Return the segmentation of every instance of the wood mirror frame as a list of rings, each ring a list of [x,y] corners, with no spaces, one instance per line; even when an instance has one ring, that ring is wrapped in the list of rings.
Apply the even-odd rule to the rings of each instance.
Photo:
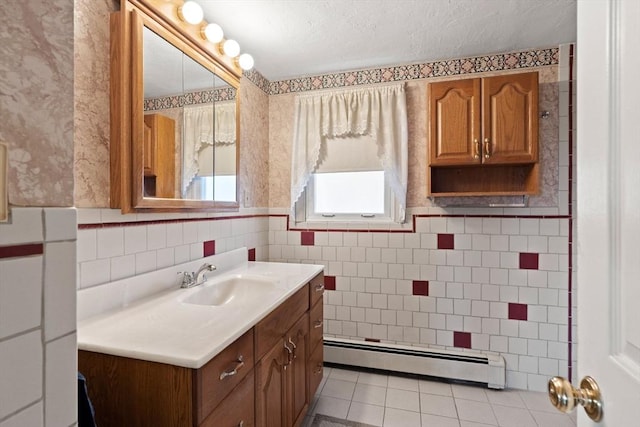
[[[110,208],[121,208],[122,213],[176,211],[236,211],[239,207],[239,184],[236,184],[236,202],[172,198],[144,197],[143,171],[144,129],[142,55],[143,27],[147,27],[234,87],[239,90],[241,70],[234,60],[223,55],[216,45],[204,39],[200,30],[207,24],[203,22],[195,26],[182,21],[177,14],[178,8],[183,4],[184,0],[120,0],[120,11],[112,13],[110,28],[111,43],[110,150]],[[236,100],[236,171],[239,171],[239,100]]]

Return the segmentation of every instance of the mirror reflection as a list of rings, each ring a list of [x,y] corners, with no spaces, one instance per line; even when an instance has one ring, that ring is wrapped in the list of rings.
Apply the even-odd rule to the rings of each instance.
[[[144,189],[145,197],[172,198],[236,202],[237,189],[237,117],[236,89],[201,64],[182,52],[145,26],[144,31],[143,68],[145,137],[144,162],[145,166]]]

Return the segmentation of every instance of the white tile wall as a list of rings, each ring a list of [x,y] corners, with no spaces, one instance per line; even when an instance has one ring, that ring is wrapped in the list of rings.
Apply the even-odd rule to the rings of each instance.
[[[43,398],[43,380],[42,376],[43,352],[40,331],[34,331],[0,342],[0,364],[3,368],[0,372],[0,382],[3,386],[2,395],[3,403],[0,407],[0,420],[13,412],[32,404]],[[3,367],[11,367],[6,369]]]
[[[70,426],[76,421],[77,413],[77,376],[69,376],[68,372],[74,372],[77,368],[76,334],[71,334],[46,344],[46,393],[47,397],[45,405],[45,421],[47,426]]]
[[[43,253],[29,256],[11,256],[0,259],[0,427],[73,425],[76,421],[76,335],[76,210],[68,208],[12,208],[10,222],[0,225],[0,246],[7,248],[29,244],[43,244]]]
[[[288,232],[275,229],[270,232],[269,225],[277,223],[276,219],[282,223],[284,219],[264,217],[238,218],[225,219],[208,215],[201,218],[192,214],[122,215],[117,210],[103,209],[79,209],[79,224],[93,224],[96,228],[82,229],[78,231],[78,288],[84,288],[94,286],[204,257],[203,243],[214,239],[216,253],[226,252],[241,247],[256,248],[256,260],[265,260],[268,256],[268,241],[270,234],[286,244],[291,237]],[[290,257],[308,257],[308,248],[286,246],[291,252]],[[332,246],[326,256],[330,259],[335,257],[336,248]],[[135,222],[152,220],[160,222],[151,224]],[[112,224],[108,227],[99,227],[107,223]],[[251,212],[257,214],[267,213],[266,212]],[[122,223],[120,227],[113,223]]]

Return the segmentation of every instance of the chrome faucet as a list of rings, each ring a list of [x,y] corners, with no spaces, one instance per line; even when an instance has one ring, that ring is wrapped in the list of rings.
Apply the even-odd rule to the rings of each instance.
[[[189,288],[200,285],[206,281],[205,273],[208,271],[213,271],[217,268],[213,265],[208,263],[204,263],[196,272],[178,272],[178,274],[183,274],[181,285],[181,288]]]

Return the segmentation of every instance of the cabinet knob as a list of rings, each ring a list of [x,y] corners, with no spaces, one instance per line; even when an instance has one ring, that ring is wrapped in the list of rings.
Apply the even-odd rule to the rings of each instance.
[[[312,327],[317,328],[321,328],[323,326],[323,322],[322,320],[318,320],[314,322],[314,326]]]
[[[490,158],[491,154],[491,145],[490,140],[489,138],[485,138],[484,141],[485,145],[484,150],[484,155],[486,159]]]
[[[314,292],[322,292],[326,289],[325,288],[324,284],[319,284],[321,285],[317,285],[314,290],[316,291]]]

